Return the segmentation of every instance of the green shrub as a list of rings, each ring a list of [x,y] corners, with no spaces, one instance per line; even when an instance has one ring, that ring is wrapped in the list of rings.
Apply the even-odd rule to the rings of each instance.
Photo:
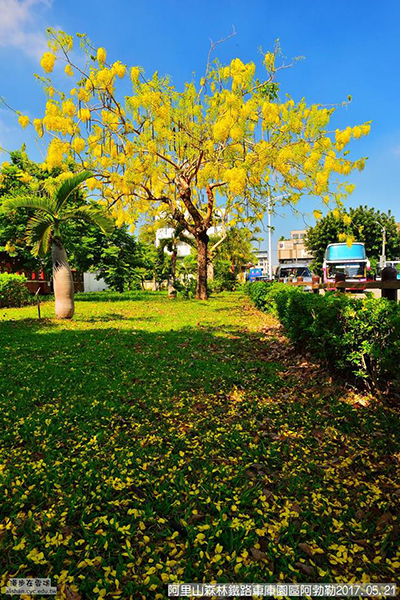
[[[194,299],[196,292],[196,280],[193,278],[182,281],[176,280],[174,286],[177,292],[177,298],[186,299]]]
[[[265,301],[273,283],[260,281],[258,282],[248,282],[244,285],[244,289],[245,293],[249,296],[258,309],[265,310]]]
[[[25,276],[5,273],[0,273],[0,307],[18,307],[32,303],[32,297],[25,285],[26,281]]]
[[[211,292],[219,293],[223,291],[235,291],[239,286],[238,282],[232,279],[219,278],[215,278],[209,282],[209,287]]]
[[[228,260],[217,259],[213,262],[214,270],[214,274],[213,279],[209,279],[209,287],[211,292],[219,293],[223,291],[234,291],[237,287],[238,284],[237,279],[236,272],[232,270],[232,263]]]
[[[245,291],[259,308],[272,312],[279,318],[289,338],[298,350],[309,352],[320,359],[331,369],[376,389],[385,389],[389,383],[399,385],[400,381],[398,370],[400,362],[400,309],[398,304],[384,299],[376,299],[370,295],[365,298],[353,298],[346,295],[329,292],[322,296],[302,292],[299,288],[289,286],[285,284],[259,282],[245,285]]]

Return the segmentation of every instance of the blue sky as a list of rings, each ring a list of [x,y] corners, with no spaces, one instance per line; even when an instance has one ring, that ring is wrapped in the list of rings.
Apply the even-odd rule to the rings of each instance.
[[[272,49],[275,39],[279,38],[283,52],[288,59],[297,56],[306,57],[280,77],[282,92],[289,93],[296,101],[304,96],[309,103],[340,103],[350,95],[353,99],[351,105],[336,112],[334,127],[352,126],[373,120],[370,136],[351,142],[351,158],[367,156],[368,160],[364,171],[351,177],[357,188],[348,202],[353,205],[366,204],[385,211],[390,210],[400,222],[399,174],[400,170],[400,25],[400,3],[396,0],[335,0],[329,3],[315,0],[201,0],[117,0],[113,2],[98,0],[0,0],[0,96],[5,97],[12,106],[33,117],[42,115],[45,96],[32,73],[40,72],[39,59],[45,46],[45,29],[49,26],[62,28],[69,33],[86,32],[95,45],[106,47],[109,59],[141,65],[149,72],[169,73],[177,86],[204,69],[211,38],[215,41],[228,34],[234,24],[238,35],[218,47],[216,55],[223,63],[237,56],[244,61],[262,61],[257,49]],[[26,140],[31,158],[41,160],[40,152],[33,138],[28,138],[8,111],[0,107],[0,145],[10,150],[18,148]],[[289,234],[290,229],[303,227],[303,218],[298,219],[286,211],[279,211],[281,216],[275,218],[274,247],[279,236]],[[309,225],[314,225],[312,201],[304,199],[299,206]],[[0,154],[0,160],[7,160],[6,154]]]

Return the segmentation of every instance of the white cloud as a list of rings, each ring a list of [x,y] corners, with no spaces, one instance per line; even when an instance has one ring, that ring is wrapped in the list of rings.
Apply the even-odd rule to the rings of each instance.
[[[50,8],[53,0],[0,0],[0,48],[15,48],[33,58],[38,58],[46,49],[46,40],[44,28],[39,22],[38,13],[41,8]]]

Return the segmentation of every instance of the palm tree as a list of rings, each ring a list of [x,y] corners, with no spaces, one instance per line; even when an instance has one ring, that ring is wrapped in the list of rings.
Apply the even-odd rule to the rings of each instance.
[[[32,254],[37,257],[46,255],[51,245],[51,251],[53,270],[53,283],[55,299],[55,310],[56,318],[63,319],[72,319],[74,312],[74,293],[73,280],[66,253],[61,239],[61,223],[70,220],[81,220],[97,225],[105,233],[111,233],[113,226],[113,222],[102,210],[86,205],[75,208],[67,207],[67,201],[71,194],[76,191],[80,184],[93,175],[88,171],[84,171],[70,177],[62,183],[53,196],[32,197],[26,196],[18,196],[9,198],[4,202],[3,207],[7,211],[23,208],[33,209],[34,213],[27,224],[26,235],[28,243],[32,245]]]
[[[245,227],[238,227],[227,230],[224,237],[219,240],[213,247],[212,250],[216,250],[218,247],[216,254],[220,259],[229,261],[231,264],[231,270],[232,274],[236,274],[238,270],[247,263],[255,261],[255,250],[253,244],[260,241],[260,239],[256,237],[252,231]]]
[[[160,248],[163,252],[165,248],[170,253],[171,259],[171,273],[173,286],[176,282],[176,265],[178,253],[178,245],[181,243],[185,243],[192,247],[196,246],[193,237],[188,236],[183,225],[168,221],[167,226],[172,229],[172,233],[170,237],[160,239]]]

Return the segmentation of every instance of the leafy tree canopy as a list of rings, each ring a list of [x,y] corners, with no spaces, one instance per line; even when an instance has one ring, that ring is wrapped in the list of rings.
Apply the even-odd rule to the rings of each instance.
[[[330,243],[349,241],[349,243],[356,241],[365,243],[366,253],[373,267],[378,263],[382,250],[382,227],[386,227],[386,259],[395,259],[400,257],[400,237],[395,218],[390,212],[386,213],[364,206],[341,211],[333,211],[318,221],[316,225],[308,230],[305,240],[306,249],[314,256],[313,269],[318,273],[322,273],[322,265],[326,247]]]

